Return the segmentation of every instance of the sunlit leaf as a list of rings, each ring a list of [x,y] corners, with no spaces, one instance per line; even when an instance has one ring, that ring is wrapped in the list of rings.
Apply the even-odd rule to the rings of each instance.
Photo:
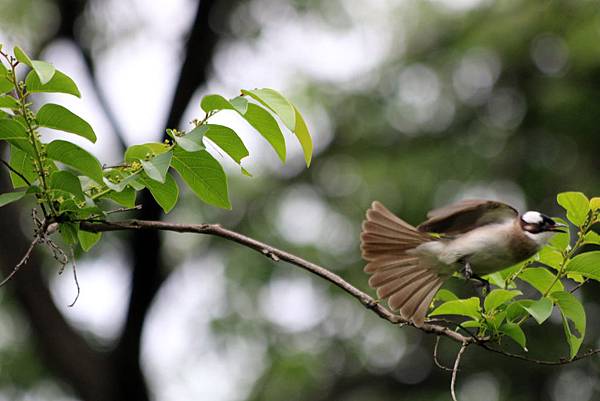
[[[285,163],[286,157],[286,147],[283,135],[276,121],[268,111],[254,104],[249,103],[246,113],[242,115],[271,145],[278,155],[281,161]]]
[[[553,308],[553,302],[548,298],[544,297],[540,299],[529,304],[522,304],[522,307],[539,323],[537,324],[541,324],[551,315]]]
[[[523,331],[520,326],[515,323],[510,322],[506,322],[500,327],[499,331],[512,339],[523,348],[523,350],[527,351],[526,342],[526,337]]]
[[[313,149],[313,143],[307,126],[302,116],[294,105],[294,109],[296,114],[296,125],[293,131],[297,138],[300,143],[303,150],[305,161],[308,168],[311,162],[312,155]]]
[[[590,203],[586,196],[580,192],[564,192],[557,195],[557,201],[567,212],[567,218],[574,224],[578,226],[582,226],[586,219],[590,210]]]
[[[36,119],[39,125],[45,127],[59,130],[79,135],[89,140],[94,143],[96,140],[96,136],[91,126],[83,119],[64,107],[56,104],[48,103],[41,107],[36,116]]]
[[[492,311],[509,301],[515,297],[522,294],[521,291],[516,290],[494,289],[487,295],[484,301],[484,309],[488,312]]]
[[[233,159],[236,163],[240,164],[242,159],[250,154],[249,153],[246,147],[235,131],[228,127],[220,125],[210,124],[206,124],[207,129],[204,136],[213,142]]]
[[[269,88],[260,88],[262,89],[246,90],[241,90],[242,94],[246,95],[251,97],[265,106],[276,114],[290,131],[294,131],[296,126],[296,111],[290,102],[278,92]]]
[[[480,306],[479,298],[475,297],[465,299],[451,300],[444,303],[431,312],[429,316],[444,315],[458,315],[470,317],[476,320],[480,318]]]
[[[449,290],[445,289],[440,289],[435,295],[434,300],[445,302],[459,299],[454,293]]]
[[[42,85],[47,84],[53,77],[55,73],[55,67],[51,64],[47,62],[38,60],[31,60],[33,69],[37,75]]]
[[[0,96],[0,108],[16,109],[20,107],[19,103],[16,99],[9,95],[3,95],[5,96]]]
[[[55,140],[47,145],[46,150],[48,157],[64,164],[91,178],[98,183],[102,183],[103,174],[101,164],[95,157],[85,150],[73,143],[61,140]]]
[[[518,278],[528,283],[536,289],[542,294],[544,294],[556,291],[563,291],[564,288],[560,280],[556,280],[556,276],[548,270],[543,268],[533,267],[524,269],[519,275]]]
[[[180,147],[186,151],[190,152],[194,152],[206,149],[205,148],[203,142],[203,138],[207,128],[205,125],[194,128],[192,131],[183,135],[174,135],[173,137],[176,142]]]
[[[80,229],[77,233],[78,239],[82,249],[87,252],[101,239],[102,233],[97,233],[85,231]]]
[[[60,71],[56,70],[52,78],[46,84],[42,84],[37,74],[32,71],[28,74],[25,81],[28,92],[33,93],[43,92],[48,93],[63,93],[72,95],[78,97],[82,97],[75,82],[67,75]]]
[[[12,82],[11,82],[6,78],[0,78],[0,94],[3,94],[9,92],[14,89]]]
[[[136,160],[144,160],[149,159],[159,154],[165,153],[169,150],[169,146],[164,143],[155,142],[145,143],[146,144],[134,145],[128,147],[124,155],[125,162],[130,162]]]
[[[600,281],[600,251],[594,251],[592,252],[586,252],[578,255],[571,259],[568,264],[566,270],[568,272],[572,272],[577,273],[581,275],[595,280]]]
[[[164,183],[167,172],[169,168],[172,156],[172,152],[165,152],[154,157],[148,160],[141,160],[141,163],[146,174],[152,179],[161,183]]]
[[[20,48],[20,47],[16,46],[12,49],[16,59],[20,62],[29,66],[29,67],[33,67],[32,61],[28,55]]]

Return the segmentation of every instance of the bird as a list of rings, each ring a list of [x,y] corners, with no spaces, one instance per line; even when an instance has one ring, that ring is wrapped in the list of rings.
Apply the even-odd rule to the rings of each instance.
[[[528,211],[521,214],[512,206],[495,200],[477,199],[468,199],[427,212],[427,220],[415,227],[395,215],[379,202],[375,200],[367,211],[360,236],[362,258],[367,262],[364,271],[370,275],[369,286],[375,289],[379,300],[387,300],[388,306],[417,327],[422,327],[433,298],[442,285],[456,272],[461,272],[466,279],[479,277],[496,272],[529,258],[539,251],[556,232],[564,232],[566,226],[537,211]]]

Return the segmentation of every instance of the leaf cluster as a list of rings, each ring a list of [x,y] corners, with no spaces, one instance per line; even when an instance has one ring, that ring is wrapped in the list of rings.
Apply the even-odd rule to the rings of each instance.
[[[168,139],[161,143],[155,142],[133,145],[125,151],[122,163],[115,166],[105,166],[91,153],[70,141],[57,139],[46,144],[40,135],[39,128],[47,128],[76,135],[94,143],[97,137],[90,124],[64,106],[52,103],[42,104],[36,112],[31,108],[30,95],[37,93],[59,93],[80,97],[80,92],[72,79],[49,63],[39,60],[32,60],[20,47],[15,47],[11,56],[0,47],[0,140],[9,143],[10,159],[4,164],[9,168],[14,191],[0,194],[0,207],[29,196],[36,198],[46,221],[59,223],[61,236],[69,244],[80,244],[84,250],[89,250],[100,238],[100,234],[79,230],[79,222],[104,218],[110,210],[109,200],[125,208],[134,208],[137,192],[147,188],[166,214],[174,208],[179,196],[179,185],[173,174],[174,170],[195,195],[208,204],[223,208],[231,208],[228,190],[227,176],[220,162],[207,151],[207,144],[214,145],[241,167],[242,174],[250,175],[242,165],[242,160],[250,155],[238,133],[226,126],[210,123],[211,117],[224,110],[237,113],[269,143],[284,164],[287,152],[283,131],[280,124],[296,136],[302,148],[307,167],[310,163],[313,149],[312,140],[305,122],[297,107],[275,90],[266,88],[241,91],[241,95],[231,99],[215,94],[203,96],[200,106],[205,116],[193,122],[193,128],[186,132],[173,129],[167,129]],[[29,70],[24,80],[18,80],[18,70],[24,67]]]
[[[562,318],[564,331],[572,359],[576,356],[584,339],[586,328],[586,313],[581,301],[572,292],[590,280],[600,281],[600,236],[594,229],[600,222],[600,198],[596,197],[589,199],[581,192],[564,192],[557,195],[557,202],[565,210],[567,219],[576,235],[572,238],[569,232],[556,234],[548,244],[530,259],[486,277],[493,284],[497,287],[488,293],[482,301],[477,296],[461,300],[453,293],[445,288],[436,294],[436,301],[441,302],[430,314],[431,316],[446,315],[454,315],[468,318],[457,325],[457,330],[465,330],[474,329],[477,337],[484,338],[489,337],[499,342],[504,337],[511,338],[527,352],[527,338],[523,328],[524,323],[532,319],[539,325],[546,322],[556,307]],[[535,289],[536,297],[526,298],[518,287],[525,283]]]

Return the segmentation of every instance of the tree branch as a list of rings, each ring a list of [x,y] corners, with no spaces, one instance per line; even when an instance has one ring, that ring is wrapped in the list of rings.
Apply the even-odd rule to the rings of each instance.
[[[170,231],[182,233],[193,233],[217,236],[240,244],[256,251],[276,262],[281,260],[302,268],[332,283],[345,291],[358,300],[362,305],[371,310],[382,318],[394,324],[413,325],[387,309],[372,297],[356,288],[342,278],[323,267],[308,261],[297,256],[236,232],[224,228],[217,224],[180,224],[157,221],[135,220],[126,220],[122,221],[100,221],[94,222],[84,221],[80,223],[80,228],[86,231],[97,232],[128,230],[155,230]],[[461,343],[475,343],[475,338],[465,336],[440,325],[426,324],[419,328],[425,332],[445,336]]]
[[[451,393],[452,399],[453,401],[457,401],[455,390],[456,376],[459,369],[460,362],[462,356],[469,344],[467,343],[463,343],[458,353],[452,370],[451,385]]]

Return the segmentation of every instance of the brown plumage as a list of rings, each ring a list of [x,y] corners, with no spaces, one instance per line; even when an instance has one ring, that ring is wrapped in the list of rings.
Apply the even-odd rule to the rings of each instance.
[[[377,290],[378,297],[382,299],[388,299],[388,303],[391,308],[400,312],[403,318],[412,321],[418,326],[422,325],[428,308],[433,297],[446,279],[428,265],[421,258],[411,255],[411,251],[420,245],[433,240],[432,236],[419,231],[413,226],[400,219],[389,211],[379,202],[375,201],[366,214],[366,219],[363,223],[361,237],[361,249],[363,258],[368,262],[364,270],[372,275],[369,280],[369,285]]]

